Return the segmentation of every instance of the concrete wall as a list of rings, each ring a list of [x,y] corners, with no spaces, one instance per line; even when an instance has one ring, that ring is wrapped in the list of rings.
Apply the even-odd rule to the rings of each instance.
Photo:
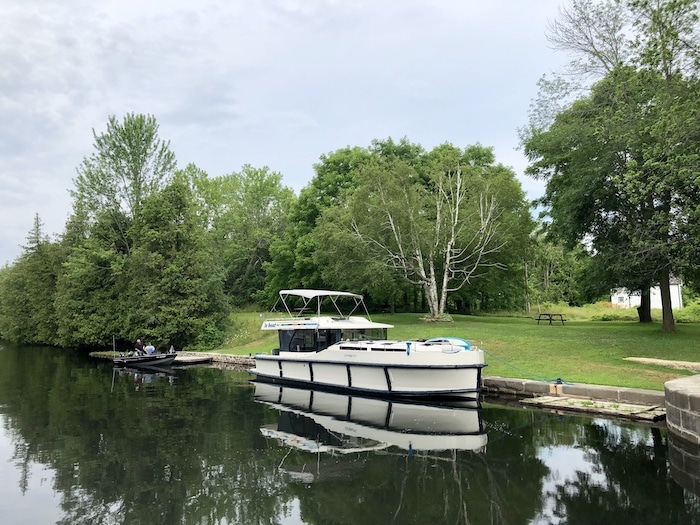
[[[700,444],[700,375],[696,375],[672,380],[665,383],[666,420],[669,431],[688,442],[695,444]]]

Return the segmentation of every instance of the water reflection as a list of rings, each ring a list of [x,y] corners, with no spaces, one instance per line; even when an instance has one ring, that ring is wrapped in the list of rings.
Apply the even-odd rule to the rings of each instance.
[[[276,439],[288,446],[312,452],[340,453],[344,454],[397,447],[412,453],[420,451],[469,450],[483,450],[488,442],[479,407],[473,402],[466,406],[400,402],[374,398],[279,386],[260,382],[255,382],[255,400],[279,410],[278,422],[261,427],[263,436]]]
[[[687,442],[671,434],[668,441],[669,449],[669,459],[671,476],[681,487],[700,498],[700,445]]]
[[[609,523],[620,525],[669,523],[700,524],[700,497],[670,477],[677,470],[665,429],[580,417],[563,417],[537,411],[486,404],[481,408],[408,406],[380,401],[336,399],[322,395],[275,390],[256,394],[247,373],[203,368],[177,371],[173,374],[115,372],[110,364],[65,351],[4,345],[0,358],[0,511],[4,522],[79,524],[110,523],[267,524],[299,525],[389,523],[411,524],[448,523],[492,524]],[[261,427],[307,437],[314,445],[337,448],[308,452],[262,434]],[[697,456],[690,455],[684,467],[690,473]],[[312,431],[300,431],[301,421]]]
[[[125,367],[118,367],[114,366],[112,373],[112,386],[111,390],[113,393],[116,378],[120,376],[128,377],[133,381],[135,390],[138,391],[144,386],[148,386],[158,379],[164,379],[170,384],[174,383],[176,378],[175,371],[170,367],[143,367],[139,368]]]

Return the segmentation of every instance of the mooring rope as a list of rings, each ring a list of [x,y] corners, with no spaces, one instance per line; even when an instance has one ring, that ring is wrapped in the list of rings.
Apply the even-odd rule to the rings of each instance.
[[[553,383],[571,385],[574,383],[564,381],[561,377],[555,378],[549,378],[524,369],[517,366],[513,364],[482,348],[483,352],[489,356],[512,368],[517,370],[527,375],[531,378],[546,382]]]

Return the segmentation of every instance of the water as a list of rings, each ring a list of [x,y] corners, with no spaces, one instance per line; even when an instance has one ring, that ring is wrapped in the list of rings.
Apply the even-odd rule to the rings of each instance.
[[[665,429],[590,418],[565,416],[487,403],[482,408],[413,406],[268,387],[256,390],[246,373],[199,368],[154,375],[114,371],[110,363],[64,351],[2,345],[0,351],[0,520],[5,523],[46,524],[178,523],[189,524],[550,524],[700,524],[700,496],[687,481],[697,475],[700,454],[684,452],[689,473],[669,464],[675,452]]]

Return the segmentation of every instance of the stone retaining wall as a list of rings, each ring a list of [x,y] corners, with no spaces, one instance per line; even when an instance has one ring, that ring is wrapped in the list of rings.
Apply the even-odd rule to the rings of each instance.
[[[669,463],[671,476],[680,486],[698,496],[700,496],[700,445],[695,444],[691,444],[684,440],[676,437],[671,433],[669,436]]]
[[[669,431],[688,442],[695,444],[700,444],[700,375],[696,375],[672,380],[665,383],[666,418]]]
[[[254,367],[255,363],[254,358],[251,356],[224,354],[209,352],[193,352],[187,351],[180,354],[184,356],[201,357],[212,357],[212,363],[219,368],[229,369],[247,370]]]
[[[549,395],[558,395],[573,396],[627,403],[664,406],[664,392],[630,388],[582,384],[554,383],[530,380],[504,378],[493,376],[485,376],[482,380],[482,385],[484,392],[499,395],[512,395],[526,397]]]

